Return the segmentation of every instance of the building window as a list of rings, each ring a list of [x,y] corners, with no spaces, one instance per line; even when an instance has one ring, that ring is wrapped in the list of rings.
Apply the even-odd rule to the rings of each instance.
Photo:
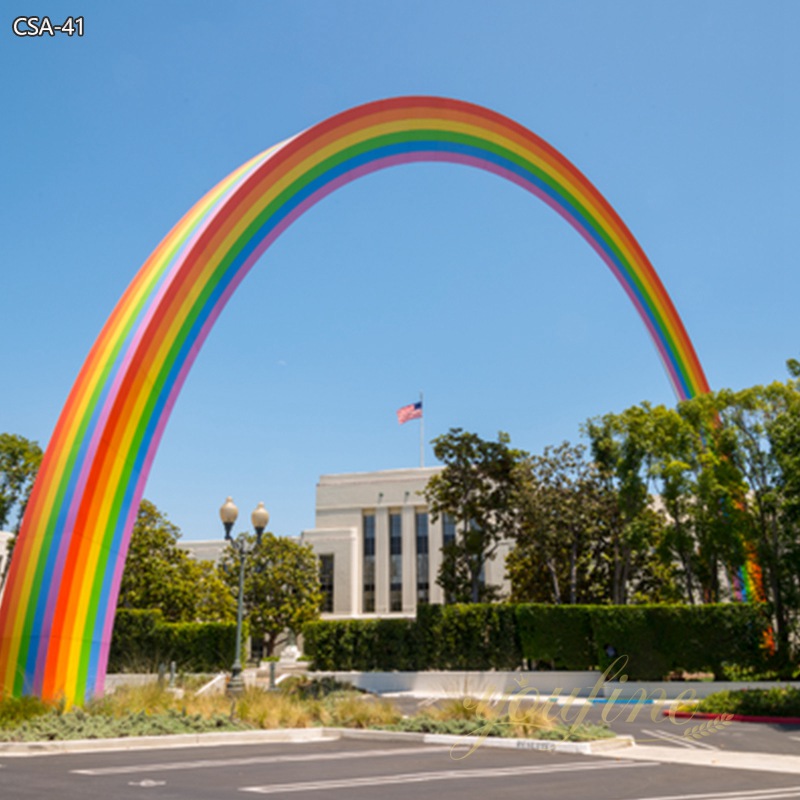
[[[389,513],[390,560],[390,612],[402,611],[402,519],[400,513]]]
[[[455,519],[450,515],[445,513],[442,518],[443,542],[443,550],[456,541],[456,526]],[[451,592],[445,591],[444,601],[447,604],[453,603],[455,599]]]
[[[417,604],[426,604],[430,602],[429,585],[429,525],[427,512],[417,511],[415,517],[416,539]]]
[[[334,557],[331,553],[324,555],[320,555],[320,587],[323,595],[322,612],[333,612],[334,582]]]
[[[445,547],[455,541],[456,535],[455,519],[449,514],[445,513],[442,518],[443,544]]]
[[[375,514],[363,514],[363,612],[370,613],[375,612]]]

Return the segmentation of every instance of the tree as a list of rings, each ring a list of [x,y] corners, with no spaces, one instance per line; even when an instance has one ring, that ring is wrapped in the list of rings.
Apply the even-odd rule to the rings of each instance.
[[[787,518],[795,524],[800,524],[800,390],[800,362],[790,358],[786,365],[792,378],[787,385],[792,391],[788,396],[786,409],[772,423],[769,431],[770,439],[780,471],[779,483],[782,495],[782,506]]]
[[[449,432],[433,440],[433,450],[437,459],[446,466],[427,483],[425,494],[433,521],[446,514],[452,517],[456,526],[456,539],[443,548],[443,559],[437,581],[451,600],[463,602],[477,602],[496,598],[496,589],[482,585],[481,574],[486,561],[495,555],[499,542],[504,538],[514,538],[518,523],[518,512],[514,502],[517,491],[517,464],[526,454],[509,446],[511,438],[501,431],[496,442],[486,441],[475,434],[453,427]]]
[[[721,573],[732,574],[743,562],[742,521],[737,500],[747,491],[730,458],[730,435],[697,405],[683,404],[676,410],[644,403],[618,414],[610,414],[586,424],[585,429],[591,439],[593,454],[608,482],[619,494],[619,513],[615,520],[615,577],[631,556],[645,556],[649,545],[660,559],[662,578],[672,573],[680,576],[688,603],[700,601],[716,602],[723,599],[724,589],[720,582]],[[615,600],[624,587],[615,580]],[[696,402],[707,405],[709,395],[705,395]]]
[[[793,637],[800,623],[800,397],[800,363],[789,361],[790,380],[734,391],[725,389],[691,398],[673,409],[643,405],[587,423],[594,459],[620,497],[619,514],[610,516],[624,557],[642,555],[649,537],[656,542],[662,570],[673,569],[683,582],[683,594],[689,602],[718,602],[736,596],[742,585],[742,569],[749,578],[750,601],[767,601],[772,611],[779,666],[790,662]],[[664,534],[630,539],[646,511],[660,513]],[[658,506],[648,508],[648,497],[658,497]],[[611,557],[618,564],[616,544]]]
[[[15,434],[1,433],[0,438],[0,531],[11,523],[12,513],[16,508],[16,517],[13,527],[14,534],[18,533],[22,519],[43,455],[38,443]],[[0,590],[3,587],[10,567],[10,562],[16,540],[16,535],[8,542],[6,566],[0,575]]]
[[[232,621],[235,617],[235,605],[215,566],[209,562],[197,562],[177,545],[181,532],[152,502],[142,500],[132,534],[118,599],[118,608],[161,610],[166,620],[173,622],[216,621]]]
[[[607,464],[585,460],[585,446],[565,442],[556,447],[546,447],[542,455],[531,456],[520,465],[524,472],[517,504],[520,511],[520,525],[515,546],[507,558],[508,573],[512,583],[512,599],[517,602],[574,603],[621,603],[674,599],[665,589],[665,572],[656,555],[662,529],[660,516],[644,502],[629,519],[622,489],[611,479]],[[610,440],[603,447],[612,451]]]
[[[649,453],[649,472],[654,481],[653,491],[660,497],[660,506],[664,512],[664,531],[659,550],[665,569],[671,564],[681,565],[672,571],[682,584],[681,592],[685,600],[692,604],[703,596],[695,576],[698,570],[696,523],[699,518],[697,496],[698,477],[702,467],[702,440],[698,440],[698,433],[677,410],[659,406],[642,405],[648,413],[647,446]]]
[[[800,482],[800,398],[797,379],[786,383],[774,382],[766,386],[756,386],[736,392],[725,390],[685,403],[685,412],[701,417],[724,443],[724,459],[727,469],[739,476],[741,487],[732,513],[726,510],[739,524],[730,526],[739,534],[747,552],[755,556],[763,578],[763,592],[772,607],[779,659],[787,662],[790,658],[791,633],[798,623],[797,609],[800,604],[800,526],[797,511]],[[790,373],[795,362],[789,362]]]
[[[12,521],[12,513],[16,509],[16,520],[13,524],[14,530],[18,530],[43,454],[37,442],[15,434],[3,433],[0,436],[0,529],[5,529]]]
[[[633,560],[649,549],[648,533],[652,532],[654,520],[651,512],[648,482],[648,454],[646,430],[646,420],[649,407],[633,407],[620,415],[608,414],[598,420],[589,420],[583,428],[590,440],[593,461],[603,490],[602,495],[605,501],[606,557],[609,567],[610,599],[613,604],[626,604],[634,569]]]
[[[602,601],[602,579],[598,572],[598,552],[603,506],[603,495],[597,471],[583,459],[585,448],[565,442],[556,447],[546,447],[542,455],[531,455],[519,465],[518,491],[515,502],[520,514],[515,546],[505,561],[512,586],[512,600],[516,602],[589,603]]]
[[[286,630],[298,635],[304,624],[318,618],[323,599],[320,587],[318,559],[310,546],[267,532],[262,535],[260,545],[256,545],[256,536],[242,533],[249,551],[245,558],[244,609],[252,636],[264,637],[267,657],[272,656],[277,645],[281,643],[280,638]],[[240,557],[238,548],[231,542],[222,554],[221,569],[232,597],[238,597]]]

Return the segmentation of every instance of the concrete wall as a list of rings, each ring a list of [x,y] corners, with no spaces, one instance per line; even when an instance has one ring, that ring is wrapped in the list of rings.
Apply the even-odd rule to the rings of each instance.
[[[511,672],[445,671],[399,672],[310,672],[309,677],[333,676],[338,680],[351,683],[358,688],[381,694],[401,692],[433,697],[454,697],[517,694],[524,691],[531,700],[537,698],[534,689],[542,696],[568,694],[584,697],[590,694],[601,674],[593,671],[579,672]]]
[[[800,690],[800,682],[735,682],[689,681],[656,682],[618,681],[602,682],[602,673],[596,671],[574,672],[541,671],[489,672],[310,672],[309,677],[329,675],[367,691],[383,694],[403,692],[426,697],[454,697],[491,695],[496,696],[521,695],[533,700],[550,696],[565,696],[649,700],[701,699],[713,693],[726,690],[767,689],[777,686],[791,686]]]

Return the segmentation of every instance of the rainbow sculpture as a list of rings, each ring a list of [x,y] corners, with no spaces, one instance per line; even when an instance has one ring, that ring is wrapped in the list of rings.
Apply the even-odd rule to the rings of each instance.
[[[679,400],[708,391],[706,379],[679,316],[647,257],[618,215],[588,179],[560,153],[526,128],[488,109],[456,100],[425,97],[405,97],[374,102],[343,112],[256,156],[219,183],[179,221],[138,272],[106,323],[81,369],[51,438],[20,531],[0,612],[0,693],[65,699],[69,704],[102,692],[119,586],[133,523],[161,436],[189,369],[227,300],[266,249],[299,215],[337,188],[373,171],[412,162],[445,162],[477,167],[513,182],[547,203],[579,232],[615,275],[651,334]]]

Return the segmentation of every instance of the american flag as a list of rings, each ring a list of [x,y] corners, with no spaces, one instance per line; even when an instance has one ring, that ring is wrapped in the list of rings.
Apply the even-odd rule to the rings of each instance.
[[[423,414],[422,409],[422,401],[418,402],[401,407],[397,412],[398,423],[403,424],[408,421],[421,418]]]

